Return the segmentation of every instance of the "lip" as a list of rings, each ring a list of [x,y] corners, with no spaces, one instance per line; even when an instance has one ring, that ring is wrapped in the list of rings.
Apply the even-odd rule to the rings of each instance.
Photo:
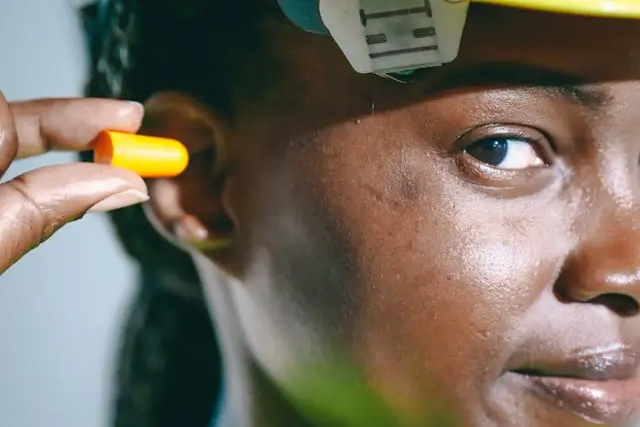
[[[584,352],[570,359],[565,359],[556,363],[534,363],[524,368],[516,369],[510,371],[523,377],[529,384],[529,389],[541,398],[561,409],[567,410],[588,422],[609,425],[626,425],[640,419],[640,360],[637,353],[622,347],[615,347],[602,351]]]

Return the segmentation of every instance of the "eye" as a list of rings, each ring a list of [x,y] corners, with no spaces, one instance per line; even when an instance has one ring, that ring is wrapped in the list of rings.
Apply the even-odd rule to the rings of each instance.
[[[500,169],[509,170],[520,170],[548,166],[548,165],[539,153],[536,143],[521,137],[497,136],[483,139],[473,143],[467,147],[464,152],[481,162]]]

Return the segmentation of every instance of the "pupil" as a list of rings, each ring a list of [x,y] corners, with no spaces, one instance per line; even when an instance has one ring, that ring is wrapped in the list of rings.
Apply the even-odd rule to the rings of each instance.
[[[507,141],[503,139],[492,139],[490,140],[480,141],[472,145],[467,149],[467,153],[482,162],[489,164],[496,167],[504,161],[508,154],[509,147]]]

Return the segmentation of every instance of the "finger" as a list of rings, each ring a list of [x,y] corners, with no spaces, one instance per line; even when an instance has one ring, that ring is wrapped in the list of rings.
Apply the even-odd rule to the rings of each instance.
[[[18,147],[15,124],[12,112],[2,93],[0,91],[0,177],[1,177],[14,159],[18,151]]]
[[[4,271],[31,249],[50,237],[55,231],[68,222],[79,218],[87,212],[103,212],[143,202],[148,199],[146,185],[138,175],[123,169],[102,165],[83,163],[51,166],[33,171],[0,185],[0,273]]]
[[[111,130],[127,132],[135,132],[139,129],[143,114],[143,108],[140,104],[128,101],[88,98],[73,98],[71,99],[45,99],[10,103],[10,108],[13,114],[18,140],[18,158],[41,154],[50,150],[61,150],[80,151],[89,149],[100,131]]]

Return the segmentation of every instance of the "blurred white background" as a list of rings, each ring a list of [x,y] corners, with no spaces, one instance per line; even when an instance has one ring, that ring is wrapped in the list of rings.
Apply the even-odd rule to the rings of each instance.
[[[133,268],[123,256],[113,237],[106,218],[93,216],[68,226],[47,243],[26,257],[0,278],[0,427],[106,427],[108,422],[110,387],[114,369],[118,330],[134,281]],[[87,56],[77,13],[70,0],[0,0],[0,87],[9,100],[48,96],[73,96],[81,94],[86,75]],[[9,171],[12,176],[44,164],[74,161],[73,155],[57,153],[34,160],[19,162]]]

